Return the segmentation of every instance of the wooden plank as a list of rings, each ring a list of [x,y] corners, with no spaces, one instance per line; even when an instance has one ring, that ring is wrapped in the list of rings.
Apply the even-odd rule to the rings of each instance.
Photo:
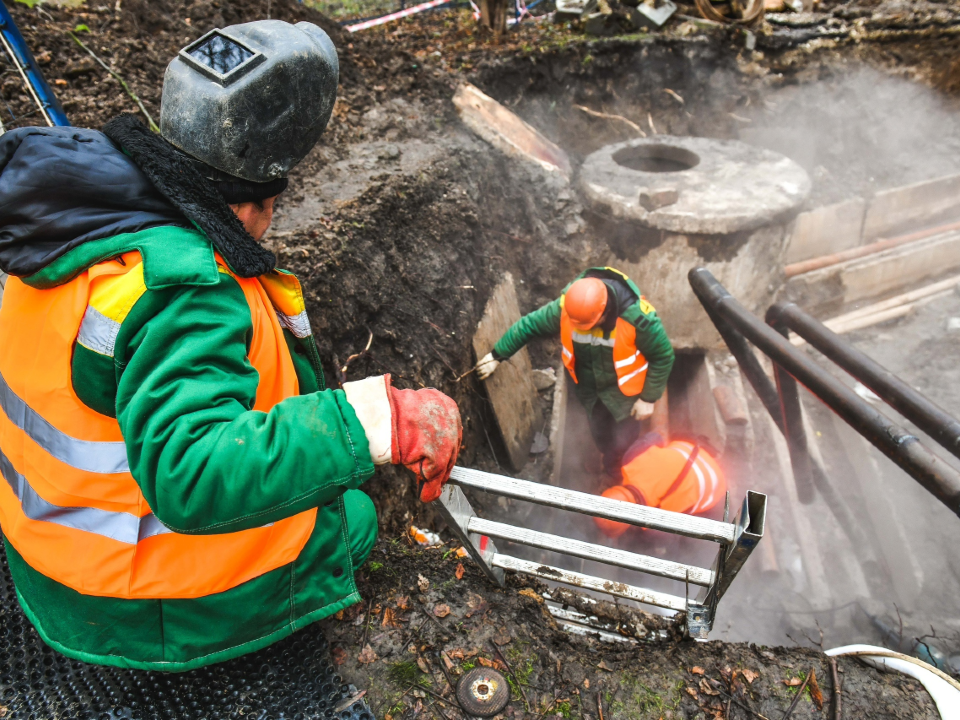
[[[960,232],[953,231],[871,255],[795,276],[787,282],[787,297],[808,310],[816,312],[836,311],[850,303],[882,296],[960,268]]]
[[[858,247],[862,243],[861,239],[866,203],[863,199],[855,198],[850,200],[801,213],[795,220],[789,240],[785,262],[789,264]]]
[[[560,474],[562,470],[563,453],[567,414],[568,391],[566,373],[561,364],[554,389],[552,409],[549,428],[550,448],[553,459],[553,466],[550,477],[550,485],[559,486]]]
[[[872,199],[864,217],[863,237],[865,243],[895,234],[960,218],[960,175],[954,175],[879,192]]]
[[[526,464],[534,434],[543,427],[543,419],[536,390],[532,378],[532,368],[528,353],[525,347],[508,361],[503,362],[492,376],[483,381],[502,435],[513,469],[519,470]],[[490,298],[473,339],[473,346],[478,359],[490,352],[494,345],[513,323],[521,317],[512,274],[507,273]]]
[[[469,83],[463,83],[458,88],[453,98],[453,102],[464,124],[484,140],[506,154],[538,165],[548,171],[557,173],[568,180],[572,172],[569,159],[564,151],[508,109]]]

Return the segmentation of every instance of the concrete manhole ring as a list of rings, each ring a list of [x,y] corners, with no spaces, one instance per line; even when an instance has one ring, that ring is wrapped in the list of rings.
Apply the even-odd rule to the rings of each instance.
[[[756,229],[796,212],[809,193],[811,185],[807,172],[795,162],[775,152],[736,141],[659,135],[606,146],[586,157],[580,173],[581,187],[588,203],[621,219],[635,221],[652,228],[686,234],[723,235]]]

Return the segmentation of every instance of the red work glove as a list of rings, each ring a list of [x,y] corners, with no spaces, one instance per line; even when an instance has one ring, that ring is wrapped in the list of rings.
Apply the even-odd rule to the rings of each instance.
[[[391,443],[392,463],[402,464],[416,474],[419,481],[424,482],[420,494],[421,501],[427,503],[437,499],[455,464],[462,439],[461,418],[456,404],[453,400],[436,389],[400,390],[392,387],[388,374],[385,379],[391,409],[392,437]]]

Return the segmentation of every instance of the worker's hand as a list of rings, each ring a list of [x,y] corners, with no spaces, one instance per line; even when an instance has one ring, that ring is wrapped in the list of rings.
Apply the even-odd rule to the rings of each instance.
[[[501,362],[494,358],[493,353],[491,352],[483,357],[475,366],[479,379],[484,380],[491,376]]]
[[[415,473],[424,483],[420,495],[421,501],[427,503],[437,499],[455,464],[462,438],[461,419],[457,405],[452,399],[435,389],[429,388],[418,390],[399,390],[389,385],[389,376],[387,376],[393,423],[392,463],[404,465]]]
[[[654,409],[654,404],[638,399],[633,406],[630,413],[635,420],[642,421],[649,419],[653,415]]]
[[[455,464],[462,438],[461,418],[457,406],[452,399],[435,389],[401,390],[392,387],[389,374],[344,384],[343,389],[366,433],[371,456],[375,464],[402,464],[415,473],[424,484],[419,497],[424,502],[430,502],[438,498]]]

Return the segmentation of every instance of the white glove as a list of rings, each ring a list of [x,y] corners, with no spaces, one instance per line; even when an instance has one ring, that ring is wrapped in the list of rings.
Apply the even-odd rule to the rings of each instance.
[[[638,399],[633,406],[630,413],[635,420],[642,421],[649,419],[653,415],[654,409],[654,404]]]
[[[479,379],[484,380],[491,376],[501,362],[494,358],[492,352],[491,352],[486,355],[477,363],[476,368]]]

